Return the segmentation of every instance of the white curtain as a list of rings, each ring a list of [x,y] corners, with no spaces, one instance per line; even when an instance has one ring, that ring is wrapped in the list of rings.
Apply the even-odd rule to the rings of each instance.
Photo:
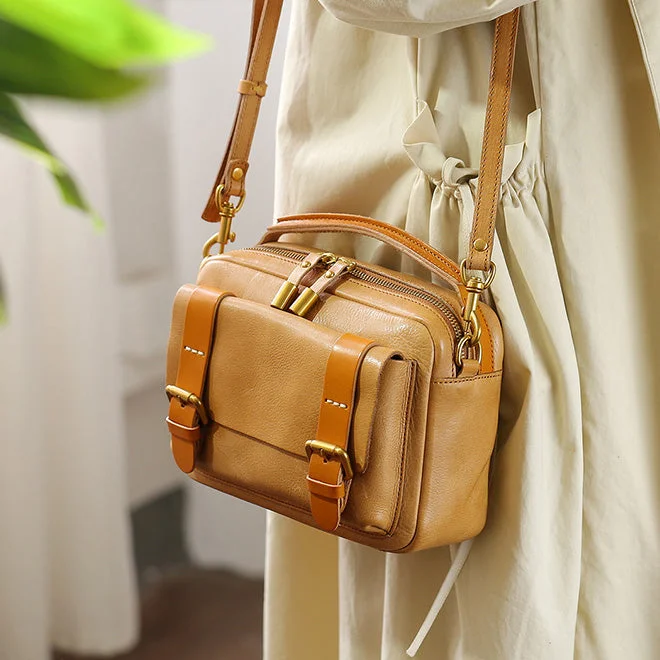
[[[9,320],[0,330],[0,425],[2,436],[0,470],[0,660],[48,660],[52,645],[74,652],[115,653],[130,646],[137,639],[137,602],[131,553],[125,468],[122,393],[118,352],[116,290],[113,277],[109,231],[96,231],[86,217],[63,206],[47,173],[4,140],[0,144],[0,263]],[[86,191],[110,224],[101,114],[61,107],[38,109],[37,118],[42,131],[81,178]]]

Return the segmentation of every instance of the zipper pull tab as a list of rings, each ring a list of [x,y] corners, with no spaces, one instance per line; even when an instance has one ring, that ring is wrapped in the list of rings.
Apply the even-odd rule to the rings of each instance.
[[[321,294],[338,280],[341,276],[349,273],[355,265],[355,262],[342,257],[338,257],[332,266],[309,287],[306,287],[300,295],[291,305],[289,309],[292,312],[301,317],[305,317],[319,299]]]
[[[287,280],[283,283],[270,304],[273,307],[285,311],[294,299],[298,291],[298,287],[306,274],[310,272],[323,261],[326,255],[319,253],[310,253],[293,271]]]

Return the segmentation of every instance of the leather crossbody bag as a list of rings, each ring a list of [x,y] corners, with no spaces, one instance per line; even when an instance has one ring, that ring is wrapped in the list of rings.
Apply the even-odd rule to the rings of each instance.
[[[467,258],[460,266],[433,248],[392,225],[364,217],[327,212],[278,218],[255,247],[224,252],[233,239],[232,220],[243,204],[250,150],[283,0],[255,0],[246,75],[239,85],[239,106],[224,161],[202,217],[218,227],[206,245],[196,284],[182,286],[175,298],[167,365],[168,423],[174,457],[179,467],[198,482],[326,531],[384,551],[407,552],[460,542],[476,536],[485,525],[490,462],[496,438],[503,352],[502,332],[497,316],[483,299],[496,273],[491,258],[499,197],[519,10],[497,19],[476,208]],[[385,243],[416,261],[430,274],[427,280],[307,246],[304,238],[332,233],[367,236]]]

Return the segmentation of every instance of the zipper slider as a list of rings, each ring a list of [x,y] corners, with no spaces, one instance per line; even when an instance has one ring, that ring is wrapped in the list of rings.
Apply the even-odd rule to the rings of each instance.
[[[298,287],[306,275],[321,263],[325,263],[326,254],[320,253],[309,253],[304,259],[292,272],[287,280],[283,283],[270,304],[273,307],[285,311],[294,299],[298,291]]]
[[[356,266],[355,262],[343,257],[337,257],[334,255],[325,255],[329,257],[334,257],[331,267],[310,286],[305,288],[297,299],[290,305],[289,310],[297,315],[301,317],[305,317],[319,299],[321,294],[338,280],[342,276],[347,274]]]

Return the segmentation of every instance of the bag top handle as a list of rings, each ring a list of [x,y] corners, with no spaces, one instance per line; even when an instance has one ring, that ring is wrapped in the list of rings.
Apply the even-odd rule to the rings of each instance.
[[[245,194],[245,181],[249,165],[249,158],[262,98],[266,92],[266,80],[284,0],[254,0],[250,41],[244,77],[240,82],[238,89],[240,96],[234,123],[223,160],[211,194],[202,215],[207,222],[222,222],[218,240],[222,244],[232,240],[229,221],[241,207]],[[516,9],[496,19],[482,152],[474,216],[466,268],[491,273],[493,267],[491,263],[497,208],[499,201],[506,135],[508,122],[520,8]],[[239,200],[236,206],[230,201],[234,196]]]

